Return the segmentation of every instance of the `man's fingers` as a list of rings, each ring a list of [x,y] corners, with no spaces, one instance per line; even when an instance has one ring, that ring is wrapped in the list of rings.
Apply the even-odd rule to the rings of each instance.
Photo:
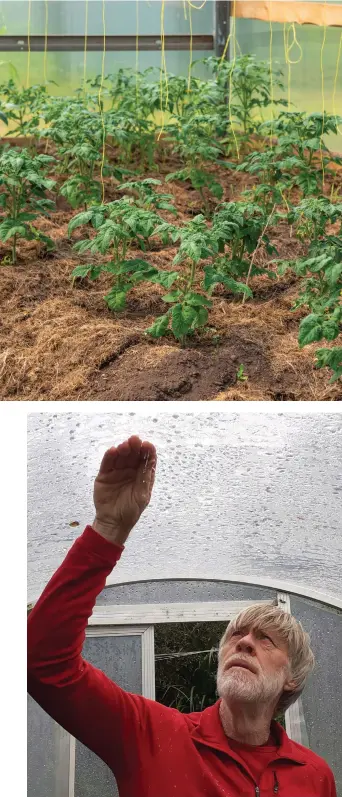
[[[139,468],[137,479],[137,487],[143,501],[147,505],[150,500],[155,478],[157,456],[155,447],[150,443],[145,440],[142,444],[142,450],[143,460]]]
[[[141,454],[145,464],[145,469],[156,467],[157,457],[155,446],[151,443],[147,441],[143,441],[141,445]]]
[[[117,448],[113,446],[105,452],[100,465],[99,473],[109,473],[114,468],[115,460],[117,459],[118,453]]]
[[[127,440],[117,446],[113,446],[106,451],[102,459],[99,472],[103,474],[109,473],[116,468],[120,469],[120,465],[126,467],[140,467],[141,464],[146,471],[151,468],[155,468],[157,459],[156,450],[153,444],[147,441],[142,442],[139,436],[133,435]]]
[[[130,437],[127,441],[125,441],[118,446],[118,450],[120,454],[127,456],[131,454],[139,454],[141,449],[142,441],[138,436],[135,435]]]

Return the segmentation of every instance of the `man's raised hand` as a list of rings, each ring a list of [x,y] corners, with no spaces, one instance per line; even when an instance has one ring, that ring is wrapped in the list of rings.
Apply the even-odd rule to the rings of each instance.
[[[140,516],[149,503],[154,482],[157,458],[155,446],[148,442],[142,442],[138,436],[133,436],[116,447],[109,448],[103,456],[99,472],[94,482],[94,500],[96,515],[92,528],[111,542],[123,545]]]

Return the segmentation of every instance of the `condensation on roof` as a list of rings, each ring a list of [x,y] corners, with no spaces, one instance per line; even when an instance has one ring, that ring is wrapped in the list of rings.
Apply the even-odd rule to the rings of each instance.
[[[251,413],[202,412],[198,413],[160,412],[151,408],[148,412],[31,414],[28,419],[28,601],[36,600],[74,541],[94,516],[92,497],[93,482],[104,451],[135,433],[157,446],[158,462],[156,481],[151,503],[127,542],[125,550],[111,577],[111,582],[120,583],[128,580],[208,577],[228,580],[234,577],[299,585],[303,589],[341,597],[340,576],[342,569],[341,503],[342,491],[342,421],[339,413]]]

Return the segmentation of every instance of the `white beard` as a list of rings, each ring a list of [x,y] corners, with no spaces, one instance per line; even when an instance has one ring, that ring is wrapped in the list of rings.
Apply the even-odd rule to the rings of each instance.
[[[249,703],[268,703],[280,696],[286,677],[286,672],[285,668],[280,670],[277,674],[265,676],[262,672],[255,674],[250,671],[240,667],[234,667],[222,672],[219,666],[217,674],[217,691],[219,696],[227,702],[231,699]]]

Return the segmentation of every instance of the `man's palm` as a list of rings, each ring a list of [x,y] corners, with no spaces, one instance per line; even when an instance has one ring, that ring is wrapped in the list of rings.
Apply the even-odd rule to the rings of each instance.
[[[154,446],[150,443],[141,441],[139,437],[134,436],[118,446],[108,449],[103,458],[94,486],[94,502],[96,510],[96,519],[109,528],[118,528],[128,535],[131,530],[150,501],[154,481],[156,462],[156,452]]]

